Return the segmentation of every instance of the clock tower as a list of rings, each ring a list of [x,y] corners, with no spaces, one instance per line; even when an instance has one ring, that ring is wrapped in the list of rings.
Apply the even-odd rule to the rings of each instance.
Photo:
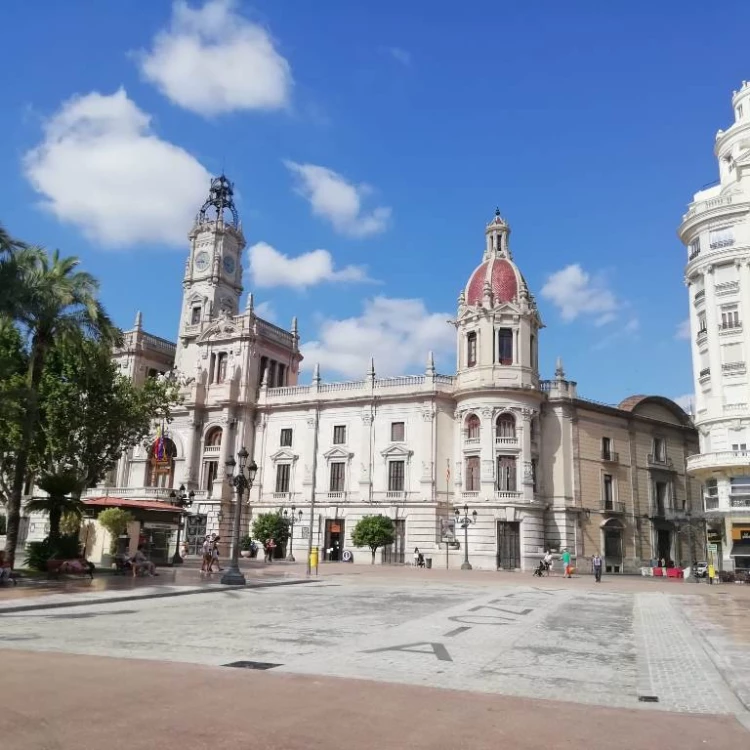
[[[179,337],[184,345],[198,336],[204,324],[224,314],[234,317],[239,313],[239,302],[242,291],[241,254],[246,244],[233,198],[233,187],[224,174],[212,180],[209,195],[199,212],[189,235],[190,247],[183,283],[183,297],[179,331]]]

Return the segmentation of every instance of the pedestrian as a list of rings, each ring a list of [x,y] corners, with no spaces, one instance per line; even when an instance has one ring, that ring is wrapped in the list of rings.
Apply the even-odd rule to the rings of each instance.
[[[266,540],[265,546],[266,556],[266,562],[271,563],[273,558],[276,547],[275,539],[272,537]]]
[[[210,535],[206,535],[203,543],[201,549],[202,560],[201,573],[211,573],[212,557],[212,543]]]
[[[563,565],[564,573],[564,577],[568,578],[572,578],[571,571],[571,555],[567,548],[565,548],[561,557]]]
[[[553,564],[553,558],[550,550],[547,550],[544,556],[543,560],[547,576],[551,575]]]
[[[592,566],[595,578],[595,580],[597,583],[601,582],[602,568],[603,561],[601,557],[598,552],[592,557]]]
[[[420,552],[418,547],[415,547],[414,554],[414,567],[418,567],[419,565]]]
[[[213,567],[214,563],[218,569],[218,571],[222,571],[223,569],[220,564],[219,553],[219,548],[218,544],[220,540],[220,536],[216,536],[213,540],[211,550],[211,557],[209,565],[209,572],[212,572]]]

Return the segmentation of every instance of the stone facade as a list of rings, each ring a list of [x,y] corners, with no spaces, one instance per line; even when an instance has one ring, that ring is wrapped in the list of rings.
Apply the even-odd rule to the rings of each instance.
[[[641,562],[661,555],[676,560],[690,558],[677,530],[677,520],[695,501],[685,474],[685,456],[698,440],[687,415],[673,402],[657,397],[628,399],[616,408],[578,398],[576,384],[566,378],[560,360],[553,380],[540,380],[538,368],[539,335],[543,325],[534,297],[514,261],[510,246],[510,228],[498,212],[486,228],[483,258],[459,296],[456,320],[456,373],[438,375],[431,353],[426,353],[423,374],[381,379],[373,361],[357,382],[324,383],[316,365],[311,384],[297,383],[301,357],[296,318],[288,332],[256,316],[251,295],[240,313],[242,232],[231,202],[231,185],[220,177],[190,234],[190,249],[183,282],[183,303],[172,374],[180,381],[184,400],[167,432],[168,461],[156,462],[151,441],[125,455],[104,486],[89,491],[89,496],[167,500],[171,489],[182,485],[196,496],[186,526],[189,550],[194,553],[204,533],[215,531],[228,540],[234,499],[224,473],[225,462],[245,446],[259,468],[243,521],[243,534],[258,513],[280,510],[303,512],[294,529],[293,554],[303,560],[309,544],[320,547],[324,560],[336,560],[351,551],[356,562],[369,562],[369,552],[351,547],[351,534],[358,518],[382,512],[396,521],[397,542],[377,557],[378,562],[409,562],[416,546],[438,564],[461,565],[466,537],[473,567],[531,569],[546,549],[569,549],[580,558],[607,551],[607,563],[614,572],[637,569]],[[167,343],[143,333],[140,323],[126,334],[126,349],[114,354],[133,378],[168,370]],[[648,462],[655,436],[665,439],[665,462]],[[654,497],[656,476],[662,472],[667,494]],[[465,531],[455,519],[456,508],[472,519]],[[609,439],[611,456],[603,456],[604,437]],[[611,489],[604,488],[604,476],[612,477]]]
[[[704,507],[707,523],[707,553],[719,568],[750,570],[750,397],[747,361],[750,350],[750,330],[746,318],[750,303],[750,85],[744,81],[741,88],[732,95],[734,121],[728,129],[717,131],[714,148],[719,168],[719,183],[696,193],[679,227],[679,237],[687,247],[686,284],[689,292],[690,330],[695,388],[695,422],[700,434],[700,451],[688,459],[688,470],[704,484]]]

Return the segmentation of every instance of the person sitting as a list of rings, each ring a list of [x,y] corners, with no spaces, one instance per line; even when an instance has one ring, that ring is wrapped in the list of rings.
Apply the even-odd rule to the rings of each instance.
[[[84,555],[80,554],[76,559],[68,560],[64,561],[60,566],[59,570],[61,573],[78,574],[88,574],[93,580],[93,573],[95,569],[94,564],[86,560]]]
[[[151,576],[155,576],[158,575],[155,565],[146,556],[143,550],[143,545],[140,545],[130,561],[133,572],[133,577],[137,576],[140,573],[144,572]]]
[[[11,569],[9,561],[6,558],[5,550],[0,550],[0,584],[9,581],[15,584],[16,582]]]

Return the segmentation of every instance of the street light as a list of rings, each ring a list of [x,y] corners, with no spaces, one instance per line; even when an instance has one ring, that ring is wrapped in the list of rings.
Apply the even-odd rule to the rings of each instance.
[[[172,565],[179,565],[184,562],[180,552],[180,541],[183,516],[183,510],[192,506],[195,496],[195,492],[187,493],[184,485],[181,485],[176,493],[173,489],[169,495],[171,504],[179,508],[180,510],[177,533],[176,546],[175,552],[172,558]]]
[[[473,511],[470,518],[468,505],[464,505],[463,511],[464,513],[462,517],[458,507],[455,511],[456,520],[461,524],[464,530],[464,561],[461,566],[461,570],[471,570],[472,566],[469,561],[468,554],[468,528],[471,523],[476,523],[477,515],[477,510]]]
[[[232,551],[230,565],[221,577],[220,582],[226,585],[243,585],[247,582],[239,567],[239,553],[241,518],[242,503],[243,495],[252,488],[258,469],[257,464],[253,461],[246,467],[249,454],[246,448],[242,447],[238,453],[239,464],[232,457],[226,463],[226,474],[227,480],[234,488],[237,495],[233,522],[232,539]],[[238,467],[238,473],[235,475],[235,467]]]
[[[286,561],[291,562],[295,562],[292,550],[293,549],[294,527],[297,522],[302,520],[303,512],[301,508],[295,516],[296,506],[292,505],[291,510],[291,516],[286,508],[283,511],[283,516],[289,525],[290,529],[290,539],[288,553],[286,557]]]

